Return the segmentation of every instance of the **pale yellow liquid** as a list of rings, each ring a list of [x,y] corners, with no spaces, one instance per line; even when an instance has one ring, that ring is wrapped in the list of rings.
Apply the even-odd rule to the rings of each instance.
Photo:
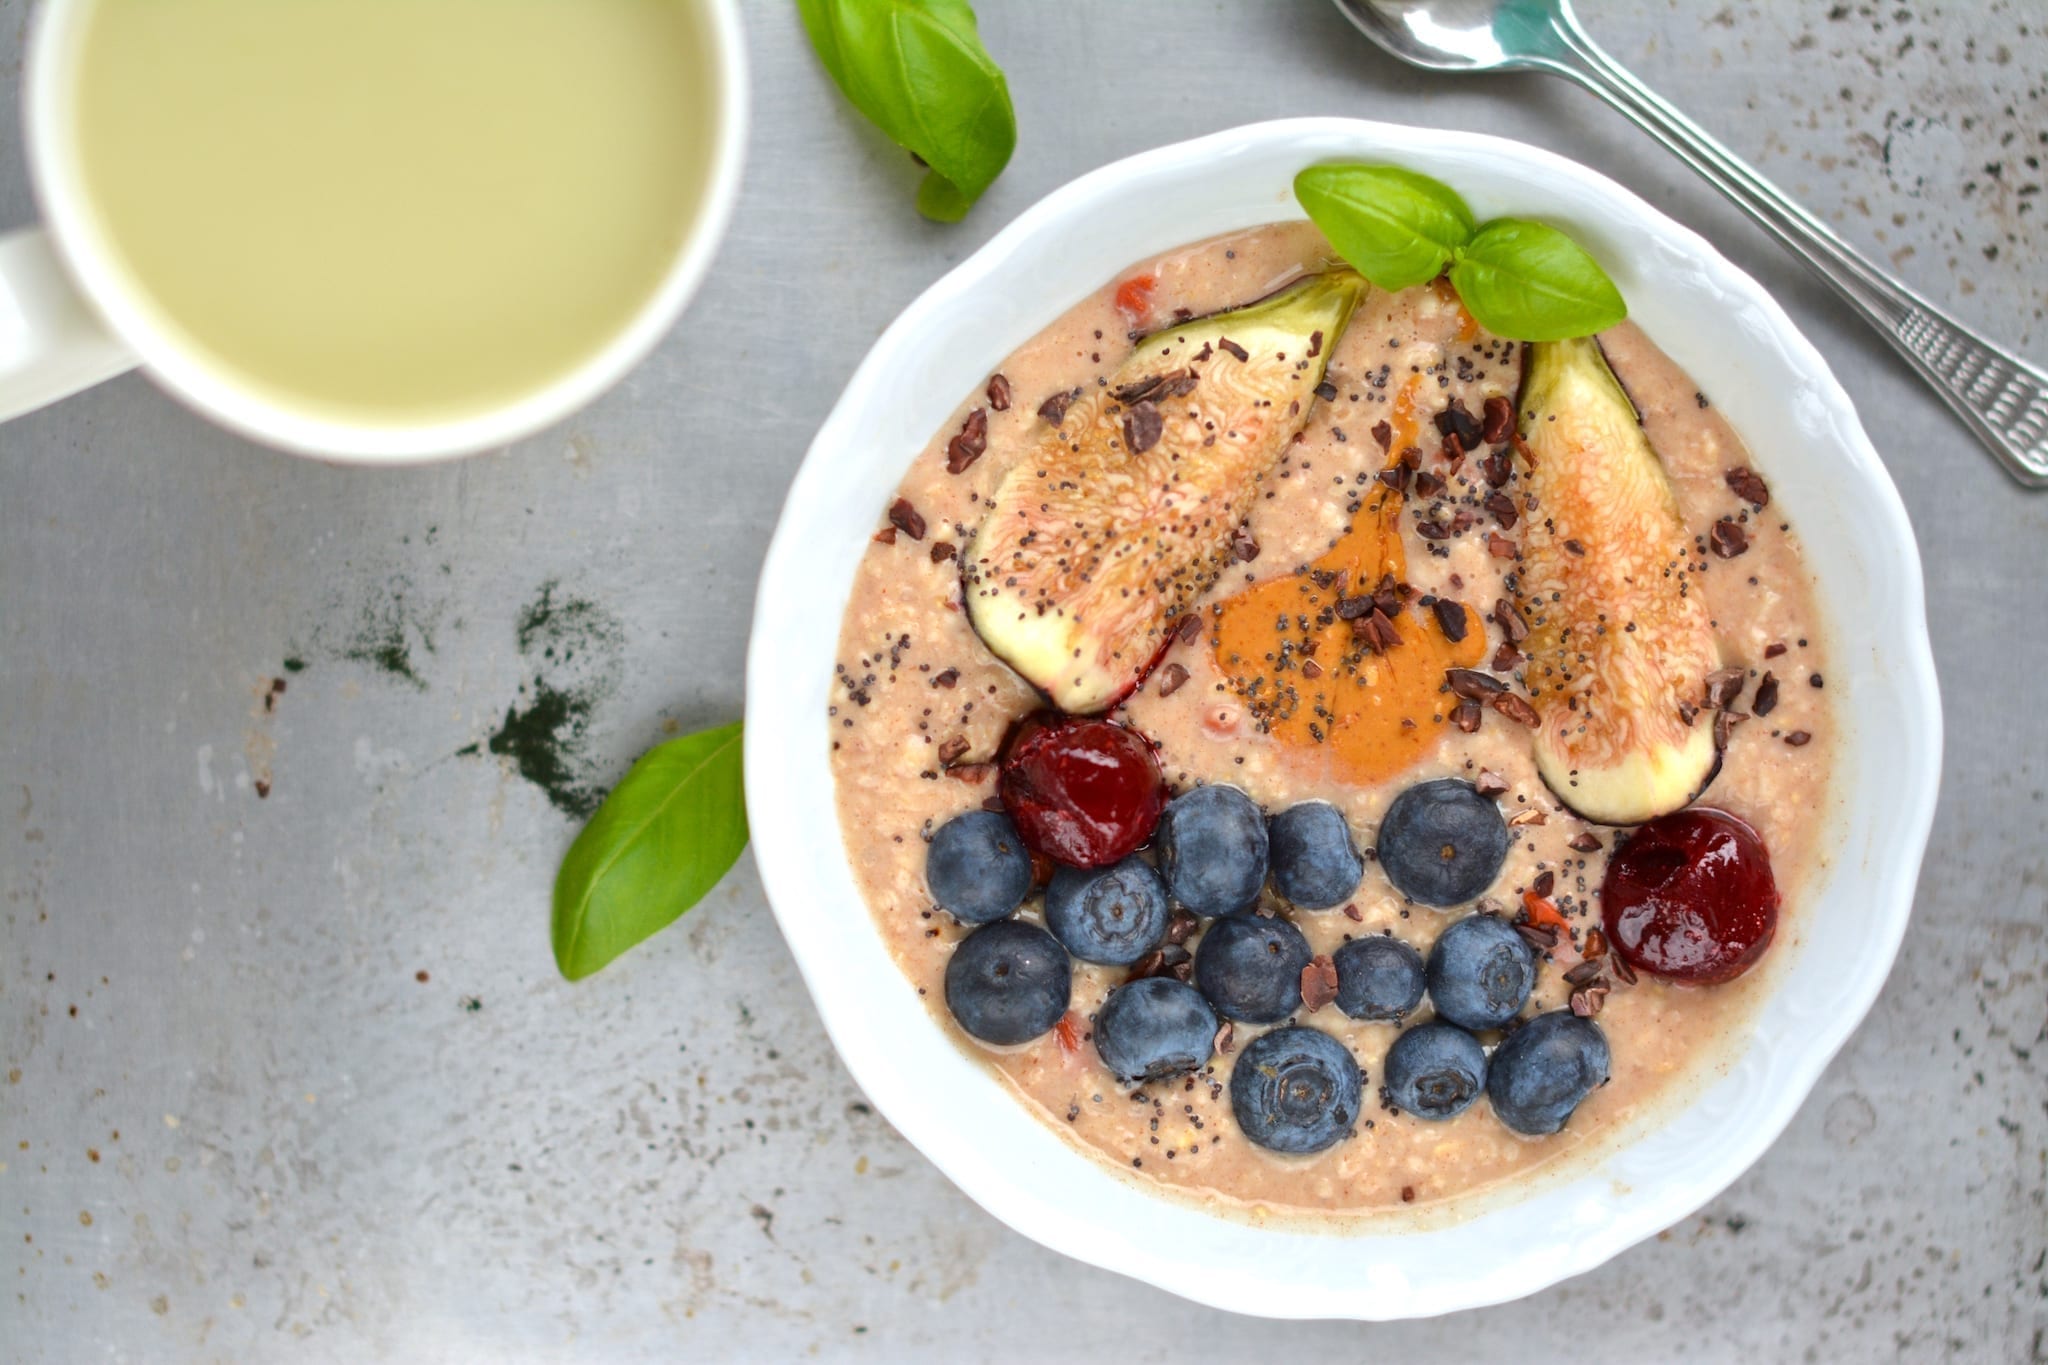
[[[458,419],[538,390],[590,357],[627,324],[670,267],[706,189],[715,96],[700,14],[690,0],[93,0],[77,56],[75,126],[85,185],[111,249],[164,322],[236,380],[296,410],[341,421],[402,424]]]

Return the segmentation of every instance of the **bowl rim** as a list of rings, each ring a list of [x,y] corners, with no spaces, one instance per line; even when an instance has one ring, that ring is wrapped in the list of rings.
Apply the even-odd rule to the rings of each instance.
[[[1605,1178],[1613,1192],[1557,1206],[1576,1222],[1531,1253],[1413,1285],[1383,1262],[1335,1282],[1296,1284],[1285,1277],[1300,1264],[1276,1239],[1304,1234],[1242,1223],[1241,1253],[1274,1250],[1221,1265],[1177,1242],[1140,1241],[1085,1196],[1041,1197],[1023,1188],[1030,1177],[998,1168],[972,1132],[933,1111],[930,1076],[911,1073],[898,1048],[877,1045],[867,1004],[817,937],[831,916],[849,908],[879,947],[871,911],[852,882],[841,840],[825,851],[789,815],[803,783],[832,783],[824,744],[808,754],[786,734],[812,735],[805,724],[748,727],[744,773],[756,861],[769,901],[837,1052],[876,1108],[956,1185],[999,1220],[1053,1250],[1211,1305],[1267,1317],[1385,1320],[1507,1302],[1585,1271],[1692,1214],[1746,1171],[1781,1134],[1878,995],[1904,936],[1935,805],[1940,771],[1941,717],[1918,552],[1903,503],[1827,362],[1762,287],[1704,240],[1606,176],[1555,153],[1491,135],[1341,118],[1297,118],[1240,126],[1125,158],[1078,177],[1045,196],[913,301],[878,338],[820,428],[794,480],[762,569],[748,650],[747,716],[790,715],[790,697],[811,695],[787,671],[789,621],[799,603],[814,620],[821,600],[834,603],[832,646],[852,578],[822,587],[807,558],[816,553],[815,500],[832,461],[864,444],[864,416],[887,377],[909,370],[939,318],[987,288],[1041,235],[1073,233],[1101,204],[1166,177],[1202,177],[1233,154],[1301,147],[1304,165],[1347,143],[1416,165],[1447,151],[1529,167],[1612,210],[1616,222],[1651,233],[1675,264],[1698,270],[1779,349],[1836,441],[1827,455],[1854,477],[1896,612],[1887,624],[1888,652],[1872,683],[1910,725],[1887,739],[1889,820],[1864,854],[1862,876],[1874,890],[1861,931],[1861,970],[1821,1012],[1803,1013],[1786,1047],[1763,1048],[1753,1035],[1735,1069],[1754,1063],[1765,1072],[1735,1134],[1719,1134],[1705,1174],[1688,1169],[1646,1191],[1603,1176],[1612,1158],[1673,1126],[1663,1119],[1566,1185],[1565,1195]],[[1436,1232],[1388,1227],[1346,1235],[1346,1242],[1410,1246]],[[1018,1119],[1073,1150],[1011,1092],[1006,1095]],[[1811,899],[1851,872],[1845,861],[1817,876]],[[891,465],[890,488],[929,433]],[[821,904],[819,876],[824,876],[839,905]],[[1845,742],[1837,783],[1854,774]],[[1501,1211],[1491,1209],[1458,1222],[1469,1229]],[[1153,1205],[1185,1208],[1181,1201],[1145,1192]],[[1011,348],[990,342],[989,369]],[[961,1051],[935,1026],[929,1032],[951,1052]],[[1268,219],[1300,216],[1290,201]],[[1730,1083],[1726,1076],[1701,1090],[1710,1095]],[[1074,1155],[1116,1181],[1092,1156]],[[1059,298],[1050,317],[1076,301]],[[1146,254],[1133,245],[1125,264]]]

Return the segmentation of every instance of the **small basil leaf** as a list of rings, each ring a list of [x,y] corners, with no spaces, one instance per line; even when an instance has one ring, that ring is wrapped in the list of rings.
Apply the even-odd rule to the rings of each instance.
[[[929,169],[917,201],[920,211],[943,222],[959,220],[1006,166],[1016,143],[1015,117],[1004,74],[982,46],[971,7],[963,0],[799,0],[800,15],[823,67],[852,104],[891,139],[917,156]]]
[[[1592,334],[1621,322],[1628,314],[1624,298],[1597,262],[1565,233],[1539,222],[1504,218],[1489,221],[1458,253],[1449,275],[1466,308],[1481,325],[1499,337],[1527,341],[1554,341]]]
[[[553,893],[552,944],[559,971],[571,981],[586,977],[681,916],[720,880],[749,842],[743,795],[741,722],[668,740],[641,757],[605,800],[564,856]]]
[[[1297,174],[1293,187],[1298,201],[1339,254],[1374,285],[1391,292],[1435,279],[1474,232],[1473,214],[1460,196],[1444,183],[1401,167],[1352,163],[1309,167]]]

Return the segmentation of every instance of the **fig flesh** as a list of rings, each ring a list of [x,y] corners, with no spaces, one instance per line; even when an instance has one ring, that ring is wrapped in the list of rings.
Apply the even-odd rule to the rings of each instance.
[[[1317,274],[1244,308],[1176,324],[1141,341],[1105,387],[1074,399],[1005,475],[962,559],[964,598],[974,625],[991,650],[1070,715],[1103,712],[1129,693],[1162,651],[1170,627],[1216,580],[1233,555],[1233,540],[1255,497],[1258,483],[1306,420],[1330,354],[1367,284],[1352,271]]]
[[[1705,600],[1692,584],[1691,547],[1672,489],[1633,406],[1593,337],[1528,345],[1519,404],[1519,427],[1532,463],[1524,482],[1540,510],[1526,518],[1518,603],[1530,626],[1525,679],[1540,720],[1535,739],[1536,764],[1547,785],[1573,810],[1592,822],[1632,826],[1685,806],[1701,792],[1718,768],[1712,718],[1703,708],[1706,678],[1721,665]]]

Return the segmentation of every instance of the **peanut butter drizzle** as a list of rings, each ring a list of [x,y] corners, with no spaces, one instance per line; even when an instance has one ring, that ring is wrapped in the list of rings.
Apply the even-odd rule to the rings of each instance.
[[[1406,496],[1376,481],[1344,535],[1306,570],[1253,585],[1220,603],[1212,624],[1212,642],[1220,671],[1260,725],[1303,761],[1324,763],[1335,777],[1361,785],[1383,781],[1403,771],[1435,749],[1456,699],[1441,689],[1446,668],[1476,666],[1485,655],[1486,633],[1482,618],[1468,606],[1466,638],[1453,644],[1431,612],[1412,605],[1390,615],[1401,643],[1379,654],[1369,649],[1337,613],[1339,599],[1374,593],[1388,577],[1404,583],[1406,558],[1399,520]],[[1410,379],[1391,404],[1390,467],[1417,441],[1416,398],[1420,379]]]

